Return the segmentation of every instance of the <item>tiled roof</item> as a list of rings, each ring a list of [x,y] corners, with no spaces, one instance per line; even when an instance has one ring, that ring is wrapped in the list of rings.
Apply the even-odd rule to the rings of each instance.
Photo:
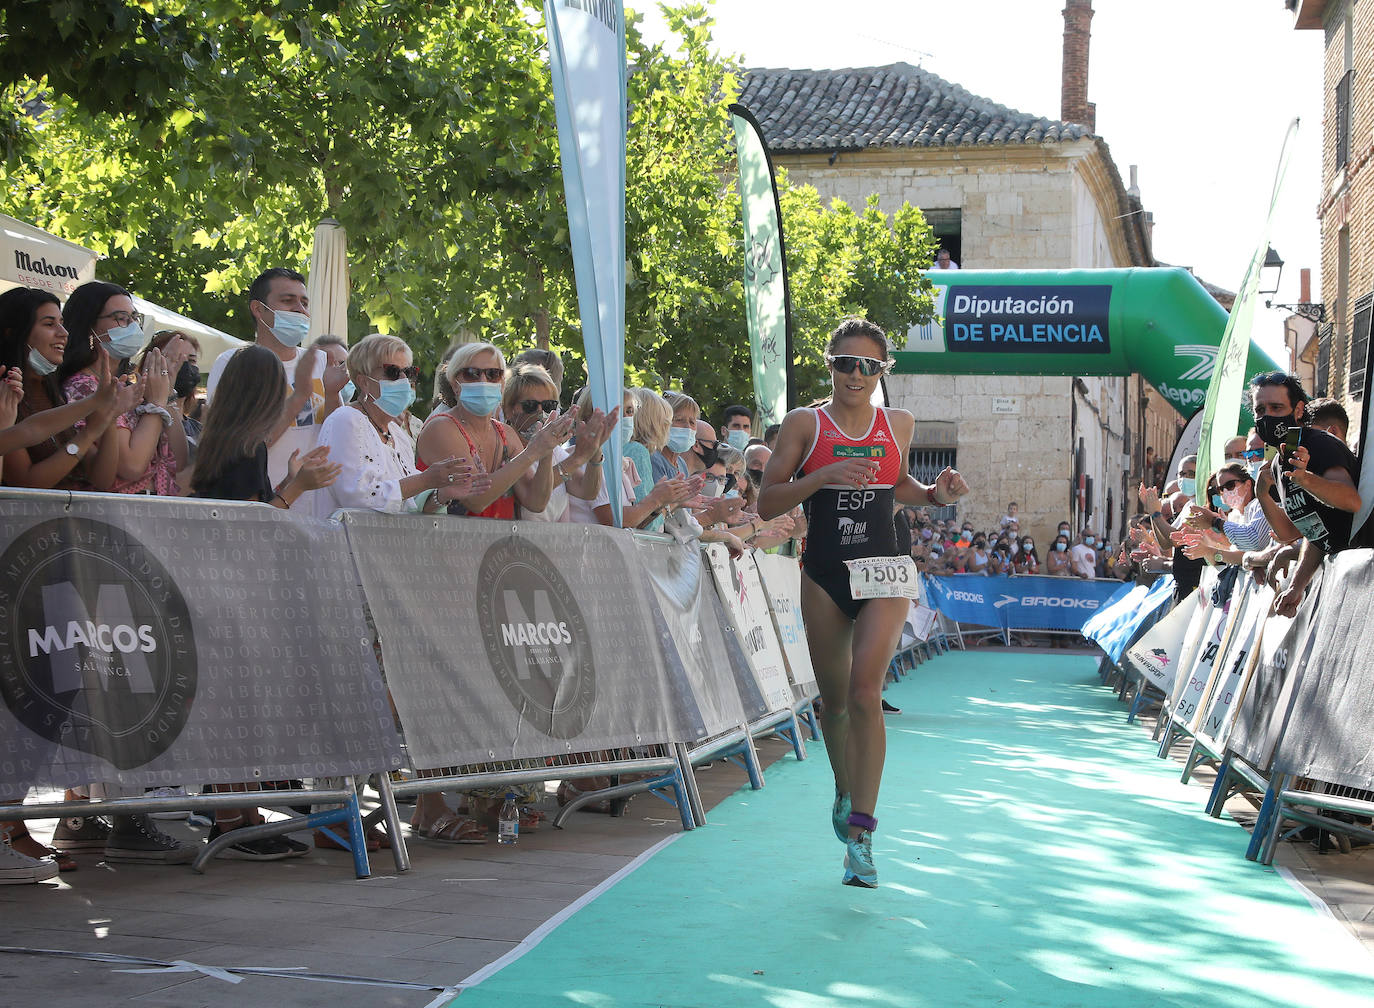
[[[1076,140],[1092,135],[1083,125],[1067,124],[1010,109],[978,96],[927,71],[901,62],[889,66],[834,70],[750,69],[744,76],[739,101],[761,122],[768,147],[776,151],[828,152],[869,148],[1007,144],[1041,144]]]

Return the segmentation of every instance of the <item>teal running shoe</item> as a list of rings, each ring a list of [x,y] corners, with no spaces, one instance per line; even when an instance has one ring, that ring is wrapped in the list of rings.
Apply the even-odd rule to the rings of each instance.
[[[847,843],[849,838],[848,819],[852,811],[851,800],[849,794],[837,794],[832,811],[832,823],[835,834],[840,841]]]
[[[842,884],[860,887],[877,888],[877,873],[873,861],[871,833],[865,830],[860,832],[858,836],[848,841],[845,862],[845,873]]]

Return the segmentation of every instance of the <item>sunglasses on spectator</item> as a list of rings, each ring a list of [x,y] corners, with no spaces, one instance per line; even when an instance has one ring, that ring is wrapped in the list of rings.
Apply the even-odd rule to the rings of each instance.
[[[1262,458],[1264,453],[1262,449],[1254,449],[1241,452],[1241,457],[1248,460],[1256,460]]]
[[[457,377],[463,382],[475,382],[483,380],[492,383],[497,383],[503,381],[505,372],[500,368],[488,368],[462,367],[457,370]]]
[[[1196,471],[1189,472],[1185,472],[1181,471],[1179,475],[1182,478],[1195,478],[1196,474]]]
[[[827,364],[836,371],[843,374],[851,374],[857,369],[862,376],[870,377],[884,373],[891,367],[892,362],[868,357],[847,355],[835,356],[826,355]]]
[[[1219,485],[1220,492],[1226,492],[1237,486],[1243,485],[1243,483],[1248,481],[1240,478],[1235,478]]]
[[[714,451],[718,446],[719,442],[715,440],[707,440],[699,438],[696,441],[697,445],[701,446],[705,451]]]
[[[390,381],[396,381],[403,377],[413,383],[418,379],[419,371],[417,366],[402,367],[392,364],[382,365],[381,369],[384,379]]]
[[[548,413],[556,412],[558,408],[559,404],[557,400],[521,400],[518,404],[521,410],[526,414],[533,414],[542,410],[543,412]]]

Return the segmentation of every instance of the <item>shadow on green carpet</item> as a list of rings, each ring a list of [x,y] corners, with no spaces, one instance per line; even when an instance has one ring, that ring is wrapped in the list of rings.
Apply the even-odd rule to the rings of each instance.
[[[738,792],[711,812],[709,825],[683,836],[559,927],[527,955],[459,996],[455,1005],[561,1005],[595,1008],[833,1008],[862,1004],[880,1008],[1181,1006],[1354,1008],[1374,1004],[1374,962],[1341,927],[1318,913],[1275,872],[1243,860],[1247,835],[1236,824],[1204,815],[1205,790],[1180,784],[1176,764],[1158,760],[1146,734],[1124,723],[1123,710],[1095,676],[1096,662],[1084,656],[954,653],[924,664],[888,694],[906,713],[888,720],[888,753],[874,846],[881,888],[871,891],[841,886],[843,847],[831,833],[827,814],[833,789],[822,745],[813,743],[808,761],[783,760],[769,769],[764,790]]]

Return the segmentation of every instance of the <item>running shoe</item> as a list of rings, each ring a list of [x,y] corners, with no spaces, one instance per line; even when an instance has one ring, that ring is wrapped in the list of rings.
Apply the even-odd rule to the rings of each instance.
[[[871,832],[861,831],[856,837],[848,841],[845,862],[844,884],[858,887],[877,888],[877,873],[873,862]]]
[[[852,811],[851,799],[848,794],[837,794],[832,810],[832,823],[835,834],[840,841],[847,843],[849,838],[848,819]]]

